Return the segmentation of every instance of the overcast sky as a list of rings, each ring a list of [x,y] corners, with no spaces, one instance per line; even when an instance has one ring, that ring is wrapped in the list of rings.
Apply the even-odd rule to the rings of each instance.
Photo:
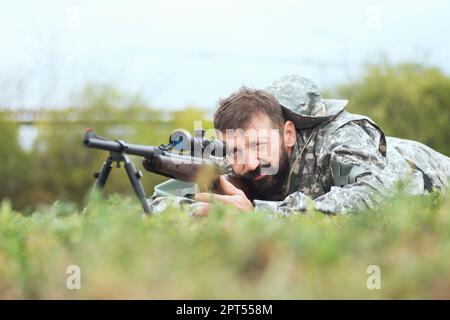
[[[359,76],[364,62],[379,61],[384,55],[393,62],[408,61],[425,62],[439,67],[450,75],[450,1],[364,1],[360,0],[328,1],[323,0],[299,1],[228,0],[80,1],[43,0],[39,1],[0,1],[0,105],[21,107],[63,106],[71,103],[71,93],[78,91],[88,82],[109,83],[128,93],[140,93],[152,106],[179,109],[191,104],[212,110],[219,97],[225,97],[243,84],[262,89],[284,74],[300,73],[311,78],[323,89]]]

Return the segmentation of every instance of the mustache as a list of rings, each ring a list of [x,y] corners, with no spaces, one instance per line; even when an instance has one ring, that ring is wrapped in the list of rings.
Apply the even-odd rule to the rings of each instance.
[[[258,166],[255,170],[248,172],[241,177],[244,179],[251,180],[255,177],[261,174],[261,171],[266,168],[270,168],[271,166],[271,164],[269,163],[265,164],[262,164]]]

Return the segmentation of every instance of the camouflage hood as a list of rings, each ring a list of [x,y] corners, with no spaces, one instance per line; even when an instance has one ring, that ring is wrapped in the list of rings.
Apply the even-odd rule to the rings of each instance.
[[[329,99],[321,99],[318,87],[309,79],[296,75],[290,75],[284,77],[265,89],[273,95],[279,102],[283,110],[284,115],[286,119],[292,121],[300,129],[304,129],[313,127],[335,116],[344,109],[349,100]]]

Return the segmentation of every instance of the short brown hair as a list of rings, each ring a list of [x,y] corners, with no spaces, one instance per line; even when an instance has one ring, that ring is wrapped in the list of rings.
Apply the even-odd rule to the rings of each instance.
[[[219,101],[218,108],[214,115],[214,125],[215,129],[222,131],[229,129],[245,128],[248,123],[253,116],[259,113],[265,114],[269,117],[276,128],[280,128],[285,123],[285,119],[281,107],[275,97],[266,91],[250,89],[244,86],[232,94],[228,97]]]

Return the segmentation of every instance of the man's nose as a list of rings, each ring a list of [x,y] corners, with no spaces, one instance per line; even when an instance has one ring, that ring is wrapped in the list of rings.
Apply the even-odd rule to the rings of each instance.
[[[246,170],[248,172],[254,171],[260,164],[260,162],[257,156],[257,154],[250,154],[249,153],[248,158],[245,164]]]

